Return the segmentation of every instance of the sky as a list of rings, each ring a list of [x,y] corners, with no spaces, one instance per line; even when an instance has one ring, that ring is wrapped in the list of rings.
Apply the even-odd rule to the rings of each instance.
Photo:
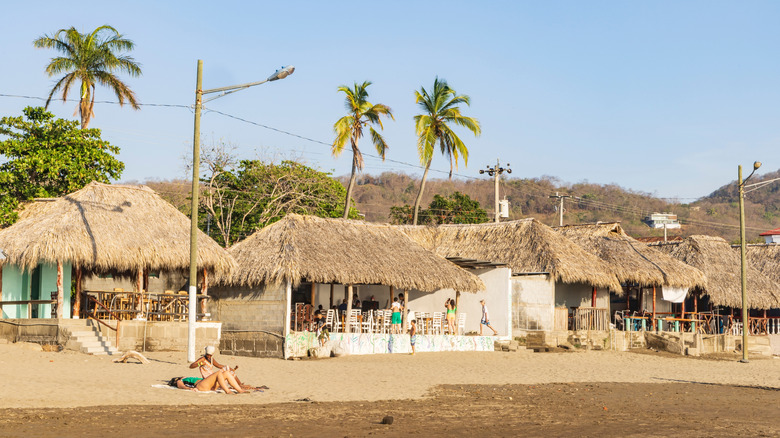
[[[414,90],[430,89],[436,77],[445,79],[456,92],[470,96],[472,106],[462,108],[463,114],[480,120],[482,136],[456,129],[470,151],[468,165],[460,164],[457,178],[488,178],[477,171],[490,165],[510,163],[513,178],[555,177],[565,182],[610,184],[684,202],[700,197],[735,179],[740,163],[748,174],[756,160],[764,163],[758,174],[780,169],[780,86],[780,44],[780,2],[682,1],[627,2],[621,1],[399,1],[385,2],[299,1],[271,2],[139,1],[128,2],[14,2],[4,7],[5,22],[0,27],[0,116],[19,116],[25,106],[42,105],[57,78],[50,78],[43,70],[56,51],[32,47],[33,39],[72,26],[85,33],[108,23],[137,45],[130,54],[142,65],[142,77],[119,76],[135,91],[143,109],[137,111],[111,103],[96,103],[91,128],[100,128],[103,138],[121,148],[120,158],[126,165],[121,182],[189,178],[182,158],[191,153],[197,60],[203,60],[203,89],[215,88],[263,80],[283,65],[295,65],[293,76],[254,87],[206,103],[200,127],[205,144],[222,141],[232,144],[240,158],[299,159],[313,167],[339,175],[350,173],[351,152],[332,157],[333,123],[347,113],[338,86],[370,80],[369,101],[390,106],[396,119],[385,123],[383,133],[389,146],[386,162],[379,159],[367,136],[359,144],[366,157],[365,174],[395,171],[422,176],[412,118],[420,111],[414,102]],[[48,107],[56,116],[75,120],[76,102],[56,100]],[[450,162],[438,154],[434,157],[431,178],[446,178]],[[96,101],[117,102],[110,89],[97,87]]]

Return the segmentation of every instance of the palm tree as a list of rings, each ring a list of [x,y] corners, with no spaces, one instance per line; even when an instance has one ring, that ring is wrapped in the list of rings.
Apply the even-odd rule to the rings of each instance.
[[[364,163],[362,155],[358,147],[358,141],[363,135],[363,128],[368,125],[372,142],[383,161],[388,147],[383,137],[375,130],[373,125],[377,125],[383,130],[381,116],[387,116],[394,120],[391,109],[383,104],[373,104],[367,101],[368,96],[367,87],[371,85],[371,81],[365,81],[361,84],[355,82],[353,88],[342,85],[337,90],[345,93],[345,105],[349,114],[339,119],[333,126],[336,137],[332,146],[332,153],[334,157],[338,157],[344,149],[348,139],[351,145],[353,155],[351,176],[348,184],[343,218],[348,218],[351,196],[357,173],[363,169]]]
[[[126,100],[136,110],[140,108],[133,91],[112,72],[117,70],[135,77],[142,75],[139,64],[130,56],[118,55],[117,52],[133,50],[134,43],[121,35],[111,26],[105,25],[99,27],[89,34],[82,34],[73,27],[57,31],[53,36],[45,35],[33,41],[34,47],[55,49],[64,55],[53,58],[46,68],[49,77],[62,73],[66,73],[55,85],[51,91],[46,102],[46,109],[55,93],[61,89],[63,102],[67,99],[71,86],[77,81],[81,81],[79,111],[82,129],[86,129],[93,114],[96,83],[113,89],[121,106]]]
[[[468,162],[468,148],[451,128],[451,124],[467,128],[477,136],[481,133],[480,123],[476,119],[461,115],[459,104],[470,105],[470,98],[466,95],[457,95],[455,91],[449,87],[446,81],[437,77],[434,82],[432,93],[428,93],[424,87],[415,92],[416,102],[424,113],[415,116],[416,133],[418,137],[417,147],[420,160],[425,167],[419,192],[415,201],[413,213],[413,225],[417,224],[419,206],[421,201],[427,176],[431,163],[435,146],[438,142],[442,154],[448,156],[450,160],[450,179],[452,175],[453,161],[456,169],[458,160],[461,156],[466,166]]]

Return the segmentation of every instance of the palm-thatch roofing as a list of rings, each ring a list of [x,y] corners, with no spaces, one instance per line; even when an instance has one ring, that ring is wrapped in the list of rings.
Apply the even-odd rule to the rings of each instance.
[[[28,270],[42,263],[68,262],[87,269],[104,272],[134,272],[146,268],[152,270],[185,270],[189,267],[190,253],[190,219],[146,186],[114,185],[92,182],[80,190],[59,198],[37,201],[30,204],[21,212],[19,220],[11,226],[0,231],[0,248],[8,255],[4,263],[14,264]],[[198,231],[198,267],[216,274],[226,274],[236,266],[231,256],[212,239]]]
[[[238,264],[238,269],[228,278],[219,279],[221,283],[253,287],[265,283],[280,283],[288,281],[295,285],[302,281],[343,284],[379,284],[428,292],[449,288],[466,292],[474,292],[484,289],[484,283],[476,276],[446,260],[426,250],[392,226],[340,219],[330,219],[289,214],[281,220],[258,231],[229,249]]]
[[[583,283],[612,290],[622,294],[622,288],[608,265],[598,258],[586,252],[576,245],[537,220],[530,218],[515,221],[470,225],[404,226],[399,227],[414,240],[426,248],[444,257],[460,257],[504,263],[515,273],[547,272],[557,281],[565,283]]]
[[[636,284],[642,286],[666,286],[690,289],[696,287],[703,287],[706,283],[706,278],[701,271],[677,260],[627,235],[622,228],[619,223],[599,223],[595,224],[571,225],[554,228],[559,232],[572,240],[588,252],[597,256],[608,263],[616,274],[619,281],[626,284]]]
[[[687,238],[680,242],[657,244],[656,248],[704,272],[707,277],[707,285],[700,290],[707,295],[715,306],[742,307],[741,288],[741,262],[739,253],[733,250],[725,240],[719,237],[696,235]],[[777,285],[751,265],[747,265],[747,294],[749,308],[764,309],[780,307],[780,300],[776,294],[779,289]]]
[[[746,252],[746,257],[750,264],[775,283],[780,284],[780,244],[773,243],[767,244],[753,244],[747,245]],[[739,252],[739,246],[735,249]]]

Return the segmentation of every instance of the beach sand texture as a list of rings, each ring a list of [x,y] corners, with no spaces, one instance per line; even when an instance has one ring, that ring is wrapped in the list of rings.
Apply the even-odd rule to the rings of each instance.
[[[570,353],[456,352],[409,355],[377,355],[291,361],[217,355],[219,362],[233,366],[239,365],[238,375],[245,383],[270,386],[267,392],[232,396],[155,388],[151,385],[164,383],[172,377],[197,375],[197,370],[188,369],[185,352],[161,352],[147,353],[150,364],[112,362],[113,357],[87,355],[70,351],[54,352],[34,351],[34,347],[16,344],[0,344],[0,377],[6,384],[0,386],[0,408],[67,408],[87,406],[151,405],[260,404],[290,402],[306,398],[315,401],[370,401],[420,398],[430,394],[438,385],[468,384],[491,385],[606,382],[629,383],[699,383],[780,389],[780,359],[756,358],[747,364],[737,363],[737,354],[727,360],[705,360],[654,353],[643,354],[596,351]]]

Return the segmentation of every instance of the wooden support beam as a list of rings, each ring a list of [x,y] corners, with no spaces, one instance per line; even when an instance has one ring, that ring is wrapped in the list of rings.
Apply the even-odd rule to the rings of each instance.
[[[656,321],[656,287],[657,286],[653,285],[653,293],[652,300],[653,298],[652,309],[652,316],[653,320],[652,321],[652,325],[653,329],[655,329]]]
[[[351,284],[346,287],[347,293],[347,308],[345,318],[344,333],[350,333],[350,316],[352,308],[353,294],[353,287]]]
[[[403,310],[402,329],[402,333],[406,333],[407,329],[406,330],[408,319],[408,291],[406,288],[404,291],[404,306]]]
[[[333,308],[334,290],[334,285],[332,282],[330,285],[330,294],[329,305],[328,309],[329,309]]]
[[[143,270],[139,269],[136,273],[135,291],[139,294],[138,298],[139,297],[136,310],[143,313],[143,306],[144,302],[143,297],[143,289],[142,285],[143,281]]]
[[[386,307],[389,308],[391,307],[394,300],[394,286],[390,286],[389,289],[390,296],[388,304]]]
[[[61,261],[57,261],[57,277],[56,284],[57,288],[56,305],[56,319],[62,319],[63,315],[64,294],[63,283],[63,266]]]
[[[81,283],[82,271],[80,266],[76,266],[74,269],[75,289],[75,294],[74,301],[72,309],[72,318],[81,317],[81,306],[82,294]]]
[[[597,288],[598,287],[594,286],[592,288],[592,306],[590,307],[597,307]]]
[[[314,282],[312,282],[311,287],[311,292],[310,290],[311,296],[311,303],[313,310],[316,306],[316,283]]]

